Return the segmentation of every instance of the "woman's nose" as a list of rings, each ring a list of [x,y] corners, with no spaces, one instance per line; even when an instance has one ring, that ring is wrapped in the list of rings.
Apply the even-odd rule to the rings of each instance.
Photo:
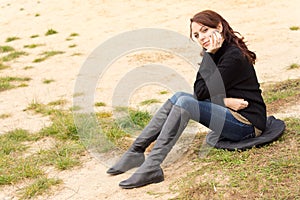
[[[199,41],[204,41],[205,37],[205,34],[199,34],[199,39],[198,37]]]

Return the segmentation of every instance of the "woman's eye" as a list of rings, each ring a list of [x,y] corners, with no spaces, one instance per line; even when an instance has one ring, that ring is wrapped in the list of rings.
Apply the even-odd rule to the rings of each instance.
[[[194,37],[197,38],[200,36],[198,34],[194,34]]]

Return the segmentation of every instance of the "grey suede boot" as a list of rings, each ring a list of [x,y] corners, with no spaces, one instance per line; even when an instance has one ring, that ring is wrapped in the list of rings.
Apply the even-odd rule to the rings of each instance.
[[[138,167],[144,162],[145,158],[144,153],[147,147],[154,141],[155,141],[159,134],[170,112],[173,105],[170,100],[167,100],[159,110],[157,111],[148,124],[143,130],[141,134],[137,137],[127,152],[125,152],[119,161],[107,171],[108,174],[115,175],[123,173],[133,168]]]
[[[186,111],[178,106],[174,105],[160,133],[152,150],[149,155],[145,161],[135,173],[128,179],[120,182],[119,186],[123,188],[128,189],[144,186],[153,183],[157,183],[163,181],[164,177],[163,172],[160,165],[166,157],[173,147],[183,131],[187,125],[190,118],[190,114]]]

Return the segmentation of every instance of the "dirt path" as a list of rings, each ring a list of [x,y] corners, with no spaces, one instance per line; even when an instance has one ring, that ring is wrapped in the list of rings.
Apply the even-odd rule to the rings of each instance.
[[[49,118],[23,111],[34,100],[45,104],[60,99],[64,99],[68,102],[66,107],[72,107],[74,87],[78,73],[85,60],[95,48],[110,38],[125,31],[129,31],[141,28],[162,28],[174,31],[189,36],[189,19],[194,13],[206,9],[213,9],[222,14],[233,27],[246,37],[250,49],[254,49],[258,57],[256,69],[260,82],[273,82],[300,77],[300,69],[288,70],[288,66],[293,63],[300,63],[300,31],[290,31],[290,26],[300,26],[299,0],[284,1],[258,0],[250,0],[206,1],[174,1],[170,0],[138,1],[129,0],[125,1],[96,1],[92,0],[82,1],[77,0],[67,1],[56,0],[48,1],[4,0],[0,2],[0,24],[1,28],[0,41],[0,46],[9,45],[20,51],[25,51],[29,54],[7,63],[11,68],[0,71],[1,76],[22,76],[32,78],[28,86],[6,91],[0,93],[0,114],[11,114],[8,118],[0,119],[1,134],[16,128],[21,128],[36,131],[50,124]],[[106,175],[107,166],[100,163],[96,158],[87,156],[82,168],[51,175],[63,179],[64,184],[50,196],[37,198],[40,199],[166,199],[176,195],[169,191],[169,185],[189,171],[189,159],[184,157],[165,169],[166,180],[162,183],[152,185],[138,189],[128,190],[122,190],[117,186],[120,181],[127,178],[130,174],[125,174],[113,177]],[[112,91],[122,76],[135,67],[147,64],[149,60],[142,56],[132,61],[132,57],[122,58],[109,68],[96,92],[96,100],[107,103],[107,109],[111,108]],[[194,75],[193,69],[188,69],[184,63],[178,64],[173,57],[159,58],[154,56],[157,62],[162,63],[167,60],[164,64],[172,66],[175,71],[185,76],[189,83],[193,83]],[[132,106],[143,100],[153,98],[161,88],[153,87],[144,87],[132,95]],[[43,62],[34,64],[33,60],[40,57],[40,53],[47,51],[63,51],[64,53],[50,58]],[[276,117],[299,116],[299,102],[295,105],[291,105],[286,111],[276,114]],[[0,193],[0,199],[4,198],[11,199],[15,192],[16,188],[5,187]],[[46,31],[50,29],[58,30],[57,34],[45,36]],[[24,48],[24,45],[41,44],[43,45],[33,49]],[[21,39],[5,43],[6,38],[15,36]],[[46,79],[56,80],[49,84],[42,83]],[[73,33],[79,33],[77,37],[69,37]],[[160,96],[162,100],[167,98],[169,94]],[[33,66],[25,71],[25,66]],[[31,38],[32,35],[40,35],[36,38]]]

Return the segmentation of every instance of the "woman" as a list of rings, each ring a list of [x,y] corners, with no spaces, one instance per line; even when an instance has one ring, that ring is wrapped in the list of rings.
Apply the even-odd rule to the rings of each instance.
[[[178,92],[165,102],[163,106],[158,110],[149,123],[137,138],[129,149],[114,166],[107,171],[108,174],[115,175],[125,172],[135,167],[139,167],[135,173],[128,179],[119,183],[120,187],[129,189],[143,186],[148,184],[161,182],[165,179],[160,165],[163,161],[185,128],[190,119],[194,120],[200,123],[218,133],[223,138],[234,141],[239,141],[247,138],[259,136],[264,131],[266,122],[266,107],[262,98],[253,64],[255,63],[256,56],[254,52],[248,50],[243,38],[239,38],[225,19],[215,12],[210,10],[206,10],[195,14],[191,20],[190,29],[190,38],[197,41],[203,48],[203,58],[194,85],[194,95],[181,92]],[[155,144],[147,158],[145,160],[144,152],[147,147],[156,140]],[[213,78],[217,71],[221,78]],[[218,87],[221,80],[223,86]],[[219,131],[220,124],[223,125]]]

